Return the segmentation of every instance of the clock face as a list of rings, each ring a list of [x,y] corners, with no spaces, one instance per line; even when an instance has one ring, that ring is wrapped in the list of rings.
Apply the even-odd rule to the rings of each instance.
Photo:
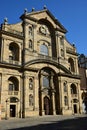
[[[44,34],[48,33],[47,32],[47,30],[45,26],[44,25],[40,27],[40,32]]]

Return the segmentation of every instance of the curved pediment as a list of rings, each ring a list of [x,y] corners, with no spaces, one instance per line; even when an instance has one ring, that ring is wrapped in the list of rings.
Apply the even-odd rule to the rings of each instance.
[[[71,74],[71,73],[67,68],[60,64],[56,62],[51,60],[41,59],[37,60],[36,58],[36,60],[32,60],[28,62],[24,65],[24,68],[27,69],[31,66],[34,65],[35,66],[39,66],[40,65],[41,67],[41,64],[44,64],[44,67],[46,63],[48,66],[51,65],[57,68],[58,69],[60,69],[66,73]],[[41,69],[41,68],[40,67],[40,69]]]

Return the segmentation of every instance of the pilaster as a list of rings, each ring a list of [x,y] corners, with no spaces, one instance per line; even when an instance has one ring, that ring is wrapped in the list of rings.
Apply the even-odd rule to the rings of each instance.
[[[59,54],[61,54],[60,49],[60,39],[58,33],[58,31],[55,32],[56,40],[57,52],[57,57],[58,57],[62,56]]]
[[[39,91],[38,93],[39,89],[39,85],[38,81],[39,83],[38,76],[39,75],[35,76],[34,87],[34,110],[38,111],[38,115],[39,113],[39,93],[38,95]]]

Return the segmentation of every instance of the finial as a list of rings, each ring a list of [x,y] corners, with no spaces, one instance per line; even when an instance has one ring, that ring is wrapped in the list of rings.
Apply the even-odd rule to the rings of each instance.
[[[72,47],[75,47],[75,43],[71,44],[74,46]]]
[[[44,9],[47,9],[46,5],[44,5]]]
[[[26,7],[24,10],[24,14],[27,14],[28,11]]]
[[[6,16],[4,19],[4,24],[8,24],[8,20]]]
[[[32,8],[32,12],[35,11],[35,8]]]

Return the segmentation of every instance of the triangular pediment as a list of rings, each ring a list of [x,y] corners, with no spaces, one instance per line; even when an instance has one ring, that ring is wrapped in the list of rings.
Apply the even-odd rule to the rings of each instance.
[[[67,31],[64,27],[54,16],[49,10],[45,9],[44,10],[38,11],[33,11],[29,13],[28,13],[25,15],[24,16],[25,18],[30,19],[36,21],[38,21],[42,19],[48,20],[52,25],[55,29],[59,29],[64,32],[66,33]],[[22,17],[23,19],[23,14]]]

